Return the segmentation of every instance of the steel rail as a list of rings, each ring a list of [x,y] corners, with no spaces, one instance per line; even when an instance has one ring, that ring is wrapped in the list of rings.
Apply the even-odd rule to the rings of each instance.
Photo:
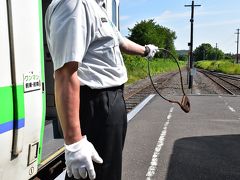
[[[240,77],[235,76],[231,75],[229,75],[221,73],[215,72],[211,72],[211,74],[215,74],[220,77],[222,77],[228,79],[235,80],[236,81],[240,81]]]
[[[220,83],[216,80],[211,77],[210,75],[211,75],[215,77],[221,79],[217,76],[215,76],[210,73],[208,73],[210,72],[205,70],[203,71],[198,69],[197,71],[203,74],[208,78],[210,79],[216,84],[224,90],[229,94],[232,95],[237,95],[235,93],[231,91],[231,90]],[[226,83],[230,83],[228,82],[226,81]]]
[[[155,94],[156,93],[153,88],[149,81],[145,86],[143,86],[132,93],[124,95],[126,104],[127,112],[129,112],[134,108],[146,98],[151,94]],[[165,76],[161,76],[161,77],[154,80],[154,83],[159,84],[164,84],[177,74],[178,74],[178,72],[175,72],[168,74]]]
[[[240,81],[240,78],[236,78],[234,80],[235,83],[229,82],[230,79],[232,81],[233,80],[232,76],[229,75],[223,75],[215,72],[207,71],[205,70],[204,72],[205,72],[211,75],[211,76],[213,76],[223,81],[224,82],[228,85],[230,85],[231,87],[234,87],[234,89],[232,89],[232,92],[234,90],[234,92],[237,92],[238,96],[240,94],[240,86],[236,85],[235,83],[239,84],[240,82],[238,82],[238,81]],[[236,83],[235,81],[237,81]],[[234,93],[236,95],[236,93]],[[226,80],[226,79],[228,79]]]

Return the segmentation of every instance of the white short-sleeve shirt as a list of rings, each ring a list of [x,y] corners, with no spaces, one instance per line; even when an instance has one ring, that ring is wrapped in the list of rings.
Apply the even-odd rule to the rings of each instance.
[[[46,33],[47,41],[50,53],[51,54],[54,66],[54,71],[60,68],[67,62],[75,61],[79,63],[78,76],[82,85],[86,85],[94,89],[98,89],[117,86],[124,84],[127,80],[127,73],[120,50],[119,45],[124,42],[124,37],[122,37],[118,30],[108,18],[103,8],[98,5],[94,0],[53,0],[49,6],[46,13],[45,20]]]

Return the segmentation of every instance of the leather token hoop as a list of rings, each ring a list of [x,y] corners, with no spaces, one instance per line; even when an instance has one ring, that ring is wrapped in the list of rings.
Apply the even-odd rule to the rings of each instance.
[[[160,97],[169,102],[172,103],[178,104],[185,113],[188,113],[190,110],[190,103],[189,99],[186,94],[184,90],[182,74],[178,61],[174,55],[169,51],[163,48],[159,48],[159,50],[166,52],[171,55],[171,56],[175,61],[178,67],[179,72],[180,76],[181,87],[183,95],[181,101],[182,102],[171,100],[169,99],[160,94],[160,93],[156,87],[155,86],[151,76],[150,67],[150,60],[148,60],[148,75],[150,79],[152,85],[154,89]]]

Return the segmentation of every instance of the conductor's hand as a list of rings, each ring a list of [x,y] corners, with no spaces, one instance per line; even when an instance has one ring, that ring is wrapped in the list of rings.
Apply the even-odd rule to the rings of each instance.
[[[93,145],[88,141],[86,136],[84,136],[80,141],[70,145],[65,145],[65,160],[67,173],[70,178],[73,175],[75,179],[80,179],[80,177],[84,179],[86,178],[88,173],[89,178],[92,180],[96,178],[96,175],[93,164],[93,161],[97,163],[103,163],[102,159],[98,154]]]
[[[149,60],[151,60],[159,50],[157,46],[150,44],[146,45],[145,46],[145,50],[146,56],[145,57]]]

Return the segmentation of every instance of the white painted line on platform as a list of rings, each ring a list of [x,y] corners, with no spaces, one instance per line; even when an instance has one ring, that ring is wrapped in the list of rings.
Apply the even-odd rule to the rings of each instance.
[[[160,155],[160,152],[164,144],[165,138],[167,134],[168,124],[169,126],[170,120],[172,117],[172,113],[174,109],[174,107],[172,107],[169,112],[168,117],[167,115],[167,120],[164,125],[163,129],[159,138],[153,154],[151,162],[146,175],[146,180],[152,180],[154,175],[155,175],[157,169],[158,163],[158,159]]]
[[[229,111],[236,112],[236,110],[230,106],[227,107],[231,110]]]
[[[225,99],[224,102],[225,104],[231,112],[236,112],[236,111],[233,107],[229,106],[229,104]],[[222,96],[219,96],[219,98],[222,98]]]
[[[156,94],[152,94],[150,95],[146,98],[138,105],[130,112],[127,114],[127,121],[130,122],[128,121],[132,120],[133,116],[134,118],[136,114],[150,101],[155,95]]]
[[[214,119],[216,120],[212,120],[210,121],[219,122],[225,122],[223,123],[228,122],[235,122],[239,123],[239,120],[234,120],[220,119]]]

